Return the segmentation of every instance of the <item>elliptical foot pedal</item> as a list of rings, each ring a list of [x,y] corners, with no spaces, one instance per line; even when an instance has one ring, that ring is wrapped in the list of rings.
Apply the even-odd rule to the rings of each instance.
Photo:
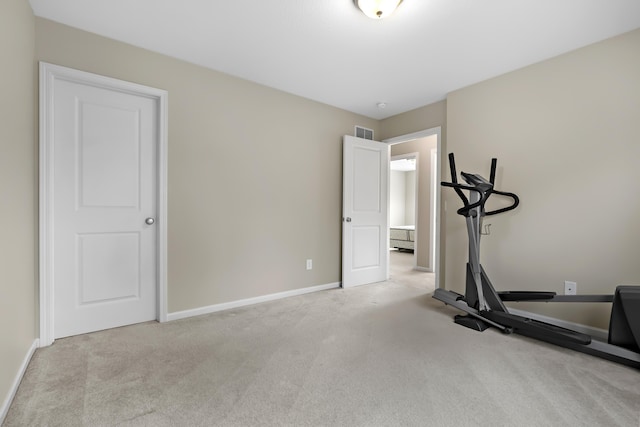
[[[454,322],[461,325],[474,330],[482,332],[490,327],[490,325],[475,317],[468,315],[456,315],[454,318]]]
[[[556,296],[556,292],[538,291],[504,291],[500,292],[496,292],[502,301],[528,301],[551,300]]]

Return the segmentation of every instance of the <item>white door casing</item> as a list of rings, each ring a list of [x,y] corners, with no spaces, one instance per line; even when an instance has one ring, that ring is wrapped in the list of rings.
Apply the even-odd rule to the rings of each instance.
[[[395,137],[383,140],[386,144],[393,145],[431,136],[435,135],[437,140],[435,152],[435,170],[433,166],[433,151],[432,154],[432,177],[434,186],[431,188],[436,191],[432,191],[432,211],[436,213],[432,218],[431,224],[433,249],[432,253],[433,267],[432,269],[435,274],[435,287],[440,289],[440,227],[440,216],[441,192],[439,183],[441,174],[441,156],[437,154],[442,152],[441,127],[435,127],[416,132]]]
[[[41,124],[40,151],[41,164],[40,217],[41,235],[40,288],[40,345],[49,345],[56,338],[157,319],[163,321],[166,315],[166,91],[151,88],[41,62],[40,116]],[[153,218],[152,225],[145,222],[146,218]]]
[[[431,271],[435,272],[436,258],[436,219],[438,215],[437,210],[437,202],[436,197],[440,184],[438,181],[438,148],[433,148],[430,153],[431,157],[431,180],[430,203],[431,220],[430,223],[430,251],[429,260]]]
[[[388,248],[389,244],[388,231],[389,148],[387,144],[346,135],[343,139],[343,245],[342,268],[342,287],[349,287],[388,280]]]

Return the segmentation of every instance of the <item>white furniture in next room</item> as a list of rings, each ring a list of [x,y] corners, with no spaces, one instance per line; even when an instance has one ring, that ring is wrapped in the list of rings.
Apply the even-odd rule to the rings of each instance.
[[[394,226],[390,227],[390,248],[396,248],[401,249],[414,250],[415,232],[415,225],[408,225],[406,226]]]

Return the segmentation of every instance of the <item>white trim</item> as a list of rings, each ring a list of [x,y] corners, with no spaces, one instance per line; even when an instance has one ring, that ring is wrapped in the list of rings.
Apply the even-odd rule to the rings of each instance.
[[[394,145],[399,143],[408,142],[413,140],[422,138],[430,136],[437,134],[439,137],[440,133],[440,127],[431,128],[419,131],[383,140],[382,142],[387,143],[390,145]]]
[[[168,309],[168,235],[168,134],[168,92],[164,90],[160,90],[157,96],[158,102],[158,116],[159,121],[158,126],[157,169],[157,182],[158,186],[157,193],[157,205],[158,213],[157,222],[158,226],[157,235],[157,318],[158,322],[166,322]]]
[[[393,145],[404,142],[408,142],[413,140],[430,136],[436,135],[437,141],[437,161],[436,176],[438,183],[441,178],[441,171],[442,167],[441,163],[442,143],[442,134],[441,127],[438,126],[433,128],[423,130],[412,133],[391,138],[381,141]],[[436,233],[435,264],[434,268],[435,276],[435,287],[436,289],[441,287],[440,278],[440,243],[441,223],[440,219],[441,191],[437,191],[436,196],[436,214],[435,223]]]
[[[593,327],[564,320],[551,317],[509,307],[509,312],[513,314],[529,318],[561,327],[569,329],[589,335],[599,340],[607,342],[608,336],[608,331],[603,329]]]
[[[331,289],[340,288],[341,282],[335,282],[333,283],[325,284],[271,294],[223,303],[187,310],[170,313],[167,316],[167,320],[170,321],[197,316],[247,306],[280,299]]]
[[[0,410],[0,425],[2,425],[4,421],[20,384],[28,366],[36,350],[39,346],[38,339],[35,339],[31,345],[20,367],[5,399]]]
[[[53,258],[53,216],[51,194],[53,183],[53,158],[51,148],[47,142],[52,140],[53,130],[53,84],[56,79],[78,82],[97,87],[145,96],[157,100],[158,116],[157,179],[158,183],[157,196],[157,287],[157,320],[164,323],[167,319],[167,173],[168,115],[168,95],[167,91],[43,62],[39,62],[39,91],[39,155],[40,160],[39,229],[40,242],[39,249],[39,272],[40,321],[39,346],[47,346],[52,344],[54,340],[53,285],[52,280]]]
[[[427,268],[419,266],[415,266],[414,265],[413,270],[417,271],[426,272],[433,272],[433,269],[429,268]]]
[[[430,195],[430,215],[432,219],[430,222],[429,263],[432,270],[434,269],[436,261],[436,223],[435,219],[438,215],[437,210],[436,196],[438,192],[439,185],[437,172],[438,168],[437,164],[438,162],[438,148],[432,148],[430,154],[430,164],[431,174],[430,178],[431,182]]]
[[[52,81],[54,77],[45,71],[45,64],[40,62],[39,85],[39,185],[39,303],[39,346],[46,346],[53,343],[53,311],[49,308],[53,306],[52,287],[51,283],[53,260],[52,237],[50,232],[53,228],[52,219],[52,207],[49,199],[52,185],[52,172],[50,166],[52,159],[51,151],[47,147],[46,141],[52,139],[53,126],[50,119],[45,113],[45,104],[51,100],[50,88],[54,85]]]

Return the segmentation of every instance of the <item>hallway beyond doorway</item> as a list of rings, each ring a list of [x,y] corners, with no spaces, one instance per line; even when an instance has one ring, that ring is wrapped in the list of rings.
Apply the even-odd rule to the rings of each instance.
[[[389,280],[397,283],[411,286],[431,291],[435,289],[435,273],[419,271],[413,269],[414,263],[414,256],[413,252],[395,249],[391,249],[389,253]]]

